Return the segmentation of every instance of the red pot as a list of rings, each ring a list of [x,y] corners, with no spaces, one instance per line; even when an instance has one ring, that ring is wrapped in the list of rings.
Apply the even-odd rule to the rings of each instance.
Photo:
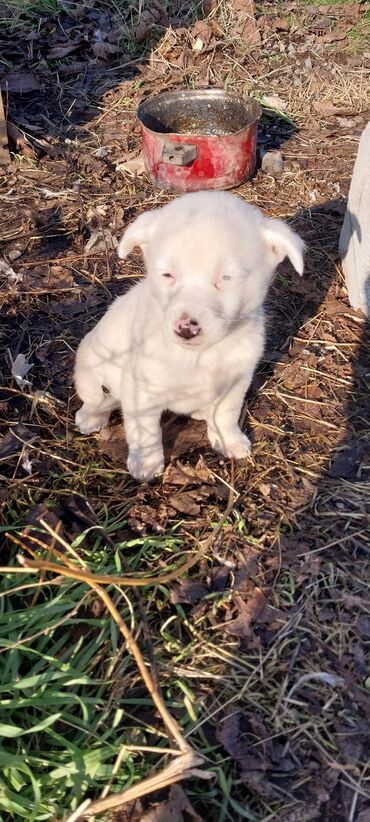
[[[140,104],[137,115],[141,124],[143,152],[146,169],[153,184],[163,190],[182,193],[190,191],[210,189],[227,189],[241,184],[253,174],[256,160],[257,124],[261,111],[259,104],[253,99],[232,94],[221,89],[210,88],[197,90],[184,90],[163,93]]]

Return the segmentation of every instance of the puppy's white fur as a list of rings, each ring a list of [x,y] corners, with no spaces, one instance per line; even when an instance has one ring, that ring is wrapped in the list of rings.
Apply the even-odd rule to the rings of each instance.
[[[163,207],[141,214],[127,229],[119,245],[118,254],[123,259],[137,246],[142,248],[148,276],[115,301],[97,325],[83,339],[77,351],[75,370],[75,384],[83,404],[76,416],[76,424],[84,434],[98,431],[106,424],[113,408],[122,407],[129,451],[128,470],[138,480],[148,480],[163,471],[163,454],[160,418],[165,409],[206,421],[209,439],[213,447],[228,457],[239,459],[250,455],[250,441],[238,426],[242,402],[264,347],[265,335],[263,303],[277,264],[288,256],[299,275],[303,272],[303,240],[281,221],[267,218],[236,195],[223,192],[202,192],[183,196]],[[196,324],[196,334],[189,339],[181,337],[178,330],[185,318]]]

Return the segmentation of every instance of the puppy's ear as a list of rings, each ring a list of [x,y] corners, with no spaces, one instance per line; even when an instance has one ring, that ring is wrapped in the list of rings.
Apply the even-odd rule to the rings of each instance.
[[[129,225],[120,241],[117,251],[120,258],[125,259],[131,251],[136,247],[140,247],[143,252],[148,243],[151,239],[154,233],[157,224],[160,208],[158,208],[142,214],[138,217]]]
[[[302,276],[304,267],[304,257],[305,243],[298,235],[290,229],[288,225],[281,220],[270,218],[265,218],[263,222],[262,231],[263,237],[272,255],[275,267],[287,256],[298,273]]]

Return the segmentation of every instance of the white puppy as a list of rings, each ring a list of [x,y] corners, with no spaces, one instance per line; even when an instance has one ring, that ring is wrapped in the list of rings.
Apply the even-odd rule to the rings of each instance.
[[[160,419],[164,409],[205,420],[211,445],[227,457],[239,459],[250,455],[250,441],[237,425],[243,400],[264,347],[265,336],[263,303],[276,266],[287,256],[299,274],[303,272],[303,240],[281,221],[267,218],[236,195],[223,192],[200,192],[183,196],[163,207],[142,214],[128,227],[119,245],[118,254],[123,259],[137,246],[142,249],[148,276],[115,301],[96,326],[83,339],[77,351],[75,370],[75,385],[83,404],[76,416],[76,424],[82,433],[98,431],[106,425],[112,410],[121,406],[129,450],[128,469],[137,480],[149,480],[163,471],[164,463]]]

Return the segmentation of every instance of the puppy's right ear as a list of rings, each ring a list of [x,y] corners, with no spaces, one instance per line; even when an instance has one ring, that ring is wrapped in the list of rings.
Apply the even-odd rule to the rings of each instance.
[[[154,233],[157,224],[160,208],[158,208],[142,214],[133,221],[126,230],[118,246],[118,256],[122,259],[126,258],[131,251],[136,247],[140,247],[143,252],[150,241]]]

